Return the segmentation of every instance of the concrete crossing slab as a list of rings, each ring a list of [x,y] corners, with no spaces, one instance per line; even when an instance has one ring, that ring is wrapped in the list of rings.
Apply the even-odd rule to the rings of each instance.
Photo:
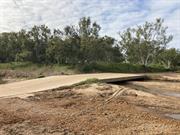
[[[111,73],[110,73],[100,73],[96,74],[87,74],[69,75],[53,76],[42,78],[35,79],[23,81],[0,85],[0,97],[8,97],[13,96],[15,97],[19,95],[28,94],[41,91],[49,90],[72,85],[86,80],[89,79],[95,78],[101,80],[99,81],[107,82],[120,81],[124,81],[128,80],[144,78],[144,75],[132,74]]]

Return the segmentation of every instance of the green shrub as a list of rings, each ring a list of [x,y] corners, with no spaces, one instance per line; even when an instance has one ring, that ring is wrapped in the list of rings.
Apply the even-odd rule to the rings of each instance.
[[[145,67],[142,65],[137,65],[126,63],[94,63],[90,64],[87,64],[78,68],[81,70],[79,71],[87,73],[96,72],[110,72],[121,73],[119,72],[126,73],[134,73],[151,72],[163,72],[168,71],[168,70],[161,66],[156,66],[158,65],[154,66]]]
[[[99,81],[99,80],[95,78],[90,78],[92,79],[88,79],[86,80],[73,85],[74,86],[79,86],[87,84],[98,83]]]

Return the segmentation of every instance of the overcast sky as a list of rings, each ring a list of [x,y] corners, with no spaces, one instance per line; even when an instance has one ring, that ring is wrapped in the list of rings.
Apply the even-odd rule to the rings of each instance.
[[[105,34],[113,37],[118,38],[118,32],[123,30],[129,27],[133,27],[146,21],[154,21],[154,19],[160,17],[165,19],[165,23],[169,28],[168,33],[174,35],[174,38],[170,45],[172,47],[180,48],[180,0],[0,0],[0,32],[7,31],[17,31],[23,28],[25,29],[30,28],[34,25],[38,25],[45,24],[52,28],[58,28],[62,29],[65,25],[76,24],[81,17],[86,16],[90,16],[93,20],[98,22],[102,27],[101,36]]]

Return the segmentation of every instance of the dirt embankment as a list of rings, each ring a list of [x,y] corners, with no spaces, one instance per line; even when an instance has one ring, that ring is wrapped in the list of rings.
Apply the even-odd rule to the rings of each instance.
[[[32,73],[20,71],[10,70],[1,70],[0,72],[0,76],[6,78],[30,78],[35,76],[32,74]]]
[[[0,70],[0,84],[10,83],[15,82],[26,80],[38,78],[42,78],[47,76],[58,75],[64,75],[68,73],[61,72],[42,71],[27,71],[29,70],[25,71],[27,70],[22,71],[18,70],[14,70],[6,69],[8,70],[2,69],[4,70]]]
[[[36,78],[37,77],[33,74],[28,72],[17,71],[13,70],[0,70],[0,84],[2,84],[14,82],[25,80],[32,78]]]
[[[0,99],[0,134],[5,135],[21,135],[19,134],[28,135],[66,135],[68,134],[73,135],[78,134],[84,135],[88,134],[92,135],[101,134],[109,135],[110,134],[114,135],[133,134],[179,134],[180,132],[180,121],[164,116],[168,112],[173,112],[180,113],[180,103],[179,99],[156,94],[153,94],[146,91],[137,90],[128,86],[122,86],[107,84],[93,84],[91,85],[84,85],[70,89],[56,90],[37,93],[36,95],[25,99],[16,98],[8,99]]]

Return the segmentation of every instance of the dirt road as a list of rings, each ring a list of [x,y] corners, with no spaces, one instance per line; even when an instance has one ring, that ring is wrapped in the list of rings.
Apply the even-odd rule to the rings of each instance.
[[[100,74],[92,74],[74,75],[69,75],[53,76],[42,78],[24,81],[7,84],[0,85],[0,97],[4,97],[15,96],[19,97],[26,96],[26,94],[34,93],[35,92],[47,90],[67,86],[78,83],[85,80],[93,78],[97,78],[97,79],[106,81],[109,80],[116,79],[120,80],[129,79],[140,77],[143,75],[128,74],[124,74],[108,73],[102,73]]]

